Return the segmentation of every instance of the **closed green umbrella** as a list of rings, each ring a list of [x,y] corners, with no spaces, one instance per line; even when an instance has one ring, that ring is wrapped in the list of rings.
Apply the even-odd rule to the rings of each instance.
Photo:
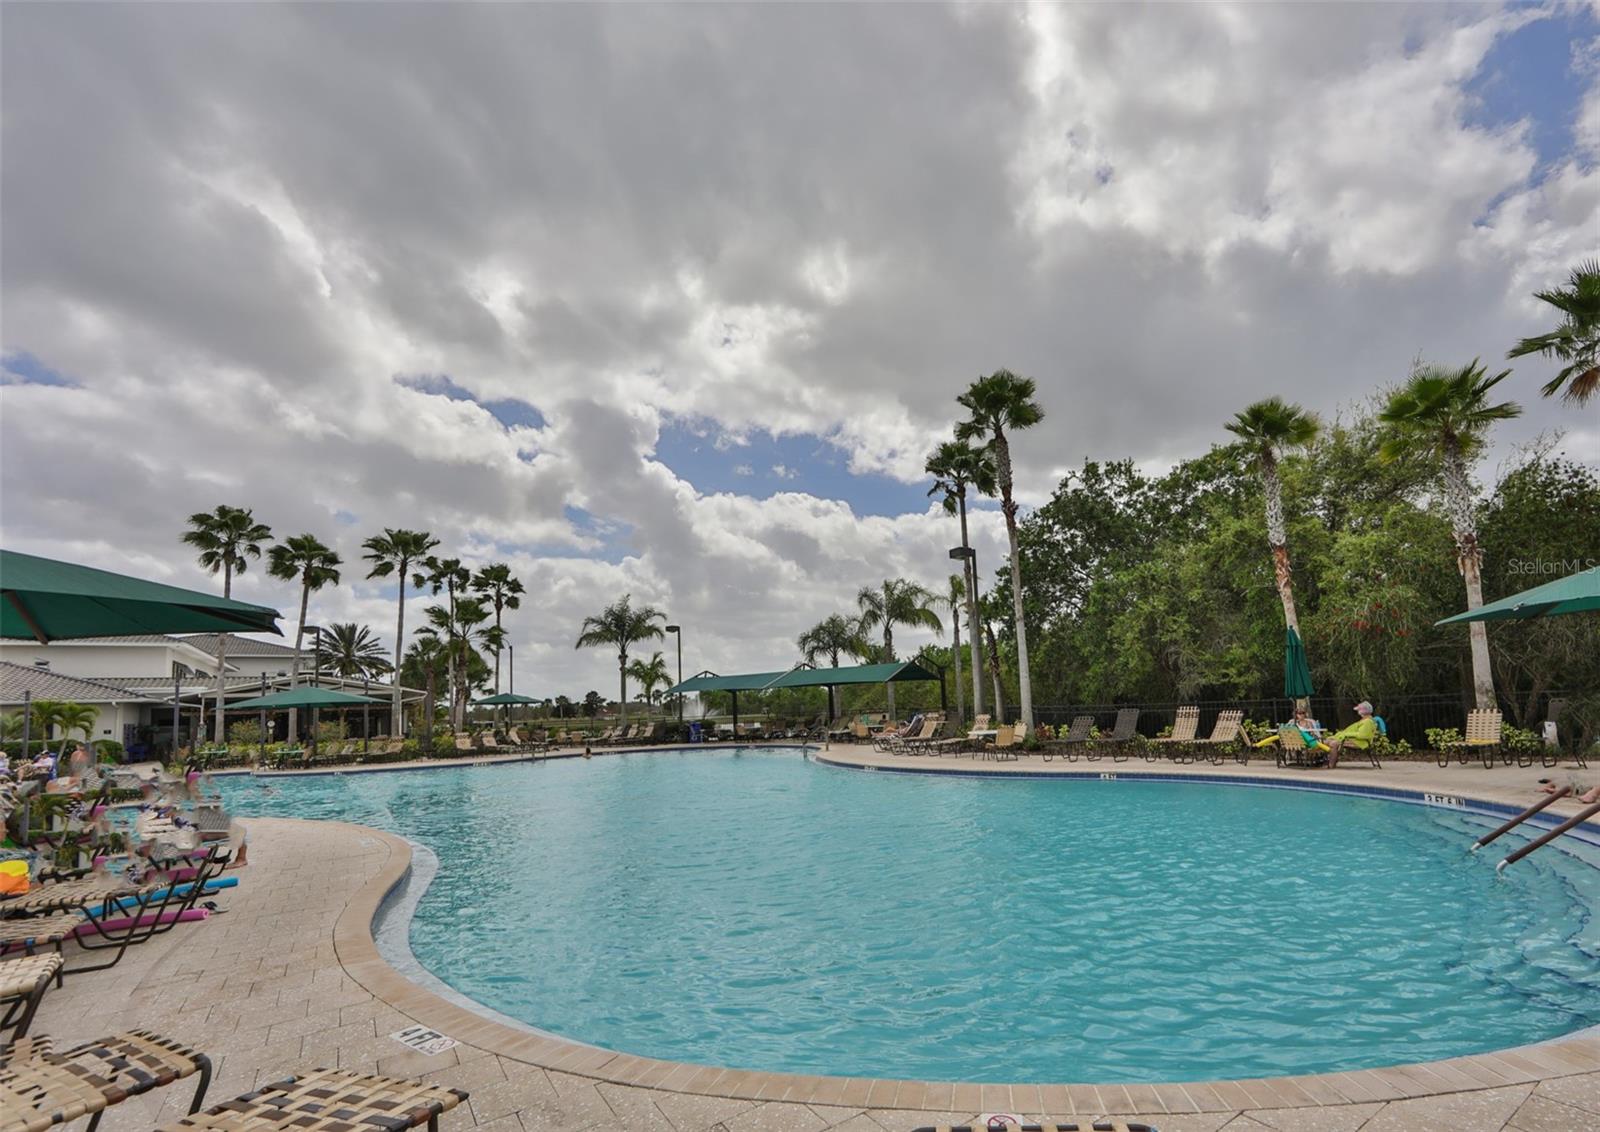
[[[53,640],[152,633],[246,632],[278,633],[276,610],[203,593],[65,562],[0,549],[0,638],[33,639],[45,644]]]
[[[1592,567],[1576,573],[1439,621],[1436,625],[1481,621],[1534,618],[1600,611],[1600,567]]]
[[[1286,697],[1298,700],[1309,698],[1314,691],[1304,646],[1296,630],[1291,627],[1286,629],[1285,662],[1284,693]]]

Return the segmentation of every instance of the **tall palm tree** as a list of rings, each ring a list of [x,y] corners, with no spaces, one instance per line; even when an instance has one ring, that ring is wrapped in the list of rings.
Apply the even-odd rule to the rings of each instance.
[[[1519,416],[1522,408],[1513,402],[1489,403],[1488,393],[1512,372],[1508,370],[1490,377],[1475,358],[1473,364],[1455,369],[1419,364],[1406,383],[1391,393],[1379,416],[1390,432],[1379,450],[1385,461],[1412,455],[1438,456],[1442,466],[1445,502],[1466,587],[1469,610],[1483,605],[1481,574],[1482,552],[1477,537],[1468,463],[1482,450],[1485,435],[1493,423]],[[1496,702],[1484,623],[1471,622],[1470,635],[1475,699],[1478,709],[1494,709]]]
[[[188,520],[189,528],[182,536],[182,541],[197,549],[199,565],[212,574],[222,573],[225,598],[231,598],[231,583],[235,575],[245,573],[249,559],[262,557],[262,545],[272,537],[268,525],[255,522],[251,509],[220,505],[212,512],[193,513]],[[214,739],[219,745],[224,742],[227,633],[218,633],[216,709]]]
[[[471,583],[472,589],[489,602],[493,612],[495,632],[492,647],[494,655],[494,694],[500,694],[500,659],[504,646],[504,634],[502,630],[502,615],[505,610],[517,610],[520,606],[520,596],[525,592],[523,584],[511,572],[508,564],[496,563],[481,568],[473,577]]]
[[[391,671],[391,665],[379,640],[368,627],[352,622],[330,624],[325,642],[326,650],[322,661],[325,669],[345,679],[365,679],[379,676]]]
[[[435,716],[438,678],[449,670],[449,659],[446,648],[438,637],[423,629],[418,631],[417,638],[404,654],[399,677],[407,684],[425,687],[424,714],[426,743],[431,747],[433,735],[433,723]]]
[[[1299,636],[1299,625],[1294,597],[1279,465],[1280,456],[1290,449],[1304,448],[1314,441],[1320,426],[1316,416],[1278,397],[1270,397],[1254,403],[1238,413],[1225,427],[1241,439],[1262,480],[1265,502],[1266,525],[1276,584],[1284,612],[1286,626]]]
[[[665,615],[655,607],[645,606],[636,609],[631,606],[631,594],[625,594],[622,599],[608,606],[598,615],[585,617],[574,648],[612,646],[617,647],[620,685],[620,722],[625,724],[627,707],[628,651],[632,644],[648,639],[662,639],[664,632],[660,622],[665,622]]]
[[[977,380],[956,400],[971,415],[956,426],[956,439],[968,442],[987,438],[993,453],[997,485],[1007,528],[1021,704],[1021,720],[1031,732],[1033,725],[1032,694],[1024,616],[1016,504],[1013,491],[1013,470],[1008,433],[1037,425],[1045,415],[1034,399],[1036,382],[1003,369]]]
[[[1600,260],[1590,259],[1572,270],[1566,287],[1534,293],[1535,297],[1555,308],[1565,317],[1554,330],[1535,337],[1522,339],[1508,354],[1509,359],[1538,353],[1567,363],[1542,390],[1545,397],[1553,396],[1565,387],[1564,399],[1575,404],[1585,404],[1600,388]]]
[[[419,572],[415,580],[417,585],[427,585],[434,596],[444,592],[446,598],[444,627],[447,633],[448,682],[451,690],[450,696],[452,725],[456,726],[454,711],[457,686],[464,682],[465,675],[460,666],[460,653],[454,646],[456,627],[456,606],[460,597],[470,584],[471,574],[457,558],[445,558],[429,555],[422,560]]]
[[[648,706],[654,704],[654,689],[659,686],[664,687],[672,681],[662,652],[656,650],[649,661],[637,660],[630,663],[628,671],[630,676],[640,685]]]
[[[870,631],[881,626],[883,634],[883,662],[891,662],[896,659],[893,641],[893,628],[897,624],[913,627],[925,627],[937,632],[942,631],[942,624],[934,608],[938,600],[934,594],[923,586],[905,579],[887,579],[878,587],[863,587],[857,595],[862,631]],[[890,716],[895,714],[895,685],[891,682],[886,685]]]
[[[302,589],[300,608],[295,639],[295,654],[291,669],[291,685],[298,685],[299,665],[310,594],[328,585],[337,585],[340,580],[341,557],[310,533],[290,537],[268,551],[268,574],[285,581],[299,581]],[[289,714],[289,737],[292,742],[297,734],[298,712],[291,707]]]
[[[403,736],[402,690],[403,682],[399,677],[405,638],[405,619],[407,584],[420,589],[425,580],[411,568],[423,560],[440,541],[427,532],[403,529],[385,528],[384,533],[364,540],[364,558],[373,564],[367,576],[370,580],[394,575],[398,579],[397,623],[393,662],[396,675],[391,704],[392,722],[397,737]]]
[[[977,629],[979,588],[976,558],[969,541],[966,503],[968,488],[990,497],[996,493],[996,478],[992,450],[986,446],[977,448],[958,440],[941,443],[929,457],[924,470],[935,478],[929,496],[941,495],[946,512],[958,514],[960,522],[969,637],[973,653],[972,674],[974,713],[983,713],[983,687],[980,673],[983,665],[983,648],[981,636]]]
[[[831,667],[838,668],[841,655],[849,655],[857,659],[864,659],[871,653],[859,620],[839,614],[832,614],[801,634],[795,641],[805,663],[815,665],[819,656],[827,656]],[[827,688],[828,702],[828,717],[830,724],[835,717],[834,691],[831,686]]]
[[[951,575],[948,579],[949,591],[942,599],[948,604],[952,621],[952,652],[957,700],[957,720],[964,725],[966,720],[964,688],[962,678],[960,619],[966,599],[966,589],[963,577],[959,575]],[[975,688],[979,682],[974,681]]]

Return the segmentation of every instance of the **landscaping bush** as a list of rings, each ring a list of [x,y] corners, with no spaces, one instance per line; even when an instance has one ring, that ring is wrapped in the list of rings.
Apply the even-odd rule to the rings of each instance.
[[[258,720],[239,720],[228,726],[227,733],[228,742],[230,746],[259,746],[265,738],[265,733]]]
[[[92,746],[97,762],[119,764],[125,761],[125,752],[122,744],[114,740],[102,739],[93,742]]]

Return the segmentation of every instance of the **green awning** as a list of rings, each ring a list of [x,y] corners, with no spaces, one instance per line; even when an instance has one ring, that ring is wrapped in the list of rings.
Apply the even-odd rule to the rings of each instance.
[[[503,706],[536,704],[542,702],[534,698],[514,693],[500,693],[474,702],[474,706]]]
[[[1484,605],[1476,609],[1441,620],[1437,625],[1479,621],[1526,619],[1586,612],[1600,611],[1600,567],[1593,567]]]
[[[272,609],[88,567],[0,549],[0,638],[30,639],[45,643],[53,640],[155,633],[243,632],[279,632],[276,622],[279,614]]]
[[[888,663],[830,668],[811,668],[799,667],[781,675],[766,686],[772,688],[785,688],[877,684],[893,682],[920,681],[938,682],[941,678],[913,661],[899,661]]]
[[[706,671],[687,679],[667,690],[667,695],[696,693],[710,691],[742,691],[759,690],[765,688],[778,678],[787,674],[783,671],[741,674],[722,676]]]
[[[262,696],[227,704],[227,710],[282,710],[294,708],[331,707],[357,707],[365,705],[388,706],[390,701],[342,692],[334,689],[305,685]]]

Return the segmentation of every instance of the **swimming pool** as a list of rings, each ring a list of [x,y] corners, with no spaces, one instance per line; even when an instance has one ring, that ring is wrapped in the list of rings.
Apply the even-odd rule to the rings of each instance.
[[[1296,1074],[1427,1060],[1537,1041],[1600,1023],[1600,871],[1563,853],[1540,852],[1496,880],[1493,855],[1467,857],[1464,847],[1489,824],[1459,812],[1303,792],[1141,781],[984,780],[865,773],[819,765],[792,751],[696,751],[392,774],[224,781],[238,813],[349,819],[425,843],[439,856],[440,875],[419,903],[409,939],[417,960],[454,989],[511,1017],[575,1040],[666,1059],[786,1072],[973,1081],[1153,1081]]]

